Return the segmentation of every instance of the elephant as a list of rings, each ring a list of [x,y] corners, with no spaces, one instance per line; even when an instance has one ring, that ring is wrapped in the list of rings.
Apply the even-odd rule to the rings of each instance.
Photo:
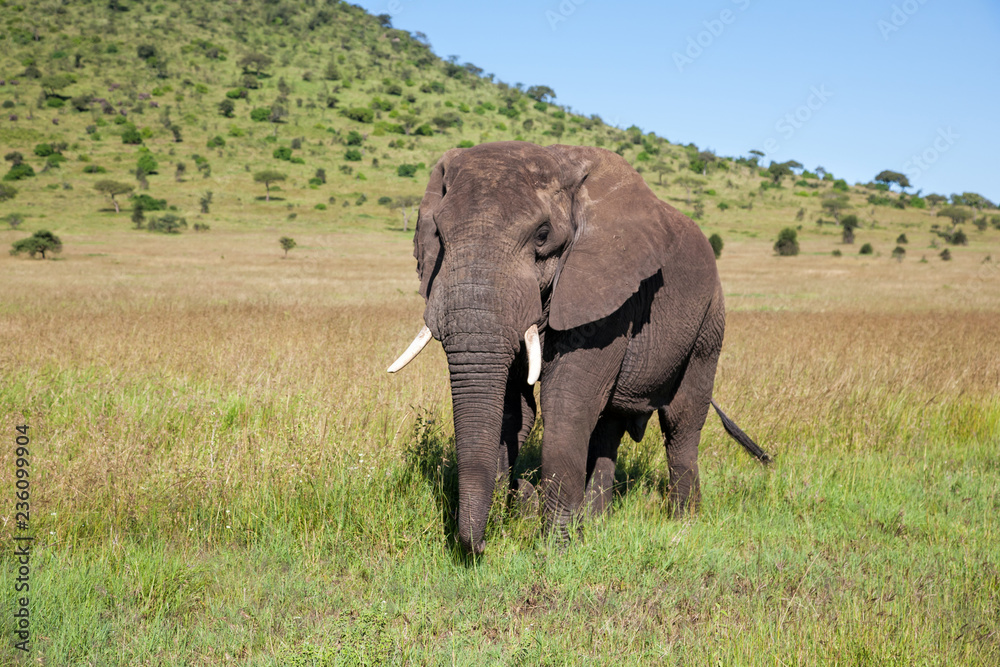
[[[540,381],[539,400],[544,426],[539,487],[548,526],[567,532],[570,521],[603,512],[611,505],[618,448],[625,432],[639,442],[654,411],[659,417],[669,468],[668,502],[674,512],[696,511],[700,501],[698,446],[710,404],[716,408],[726,431],[763,464],[771,458],[723,414],[711,396],[725,325],[724,299],[712,247],[694,222],[656,196],[623,157],[602,148],[506,141],[448,150],[434,166],[419,209],[413,244],[421,295],[425,299],[424,328],[388,372],[400,371],[433,338],[442,343],[449,367],[458,473],[458,540],[466,552],[482,554],[486,521],[497,482],[508,477],[512,492],[534,496],[529,482],[510,479],[510,470],[537,416],[534,384]]]

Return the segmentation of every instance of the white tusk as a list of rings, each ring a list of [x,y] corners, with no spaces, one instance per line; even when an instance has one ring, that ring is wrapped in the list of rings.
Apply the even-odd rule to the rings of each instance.
[[[527,381],[529,385],[534,385],[537,381],[539,377],[541,369],[541,362],[542,356],[537,325],[533,324],[527,330],[524,335],[524,338],[528,354],[528,374]]]
[[[413,360],[419,354],[432,338],[432,334],[427,326],[424,325],[413,341],[403,353],[392,365],[388,367],[387,372],[394,373],[400,370]]]

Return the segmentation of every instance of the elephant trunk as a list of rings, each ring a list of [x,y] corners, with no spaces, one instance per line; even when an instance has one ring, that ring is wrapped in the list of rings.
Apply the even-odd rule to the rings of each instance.
[[[460,543],[470,553],[481,553],[485,547],[484,534],[500,466],[500,447],[506,385],[513,360],[520,350],[523,331],[518,299],[513,297],[511,281],[498,267],[501,263],[497,257],[488,262],[472,253],[455,252],[442,269],[442,275],[432,290],[425,315],[427,325],[441,341],[447,356],[450,374],[455,430],[459,491],[458,506],[458,529]]]
[[[510,363],[505,359],[479,360],[466,353],[448,352],[454,417],[458,474],[458,530],[460,543],[467,552],[478,554],[484,552],[484,533],[500,467],[500,442],[505,388]]]

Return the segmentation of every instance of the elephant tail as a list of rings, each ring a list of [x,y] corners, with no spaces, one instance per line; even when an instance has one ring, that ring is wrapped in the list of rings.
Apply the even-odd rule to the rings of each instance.
[[[746,451],[764,464],[769,464],[773,458],[762,449],[734,422],[724,413],[714,399],[711,399],[711,403],[721,420],[724,428],[728,435],[738,442]]]

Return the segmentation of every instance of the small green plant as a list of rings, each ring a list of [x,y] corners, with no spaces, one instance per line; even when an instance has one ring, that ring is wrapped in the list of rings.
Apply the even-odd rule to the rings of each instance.
[[[940,258],[945,261],[950,261],[952,258],[950,250],[946,247],[939,255]]]
[[[41,254],[41,258],[45,260],[46,252],[55,253],[61,252],[62,248],[62,243],[58,236],[47,230],[38,230],[30,237],[14,242],[11,249],[10,254],[15,256],[26,252],[30,257],[34,258],[37,254]]]
[[[797,232],[795,228],[787,227],[782,229],[774,246],[774,249],[779,256],[796,256],[799,252],[799,244],[797,240]]]
[[[292,148],[285,146],[276,148],[271,155],[276,159],[287,161],[291,160],[292,156]]]
[[[344,159],[353,162],[359,162],[362,160],[362,156],[361,152],[357,149],[349,149],[345,152]]]
[[[713,250],[716,259],[720,259],[724,245],[723,239],[721,237],[718,233],[713,233],[709,238],[709,242]]]
[[[258,122],[264,122],[268,120],[270,116],[270,109],[265,107],[258,107],[251,110],[250,115],[251,120]]]
[[[874,250],[873,251],[873,246],[869,243],[864,243],[861,247],[858,254],[864,255],[868,255],[873,254]]]
[[[841,257],[843,252],[839,249],[834,249],[832,252],[832,256],[837,257]]]
[[[404,163],[399,165],[397,169],[397,175],[401,177],[412,177],[416,174],[417,166],[412,164],[408,164]]]
[[[208,149],[225,147],[226,143],[225,139],[221,136],[217,135],[211,138],[207,141],[207,145]]]
[[[463,140],[456,146],[459,148],[470,148],[475,146],[474,142],[470,140]]]
[[[906,244],[909,242],[905,233],[898,235],[896,242],[898,244]]]

